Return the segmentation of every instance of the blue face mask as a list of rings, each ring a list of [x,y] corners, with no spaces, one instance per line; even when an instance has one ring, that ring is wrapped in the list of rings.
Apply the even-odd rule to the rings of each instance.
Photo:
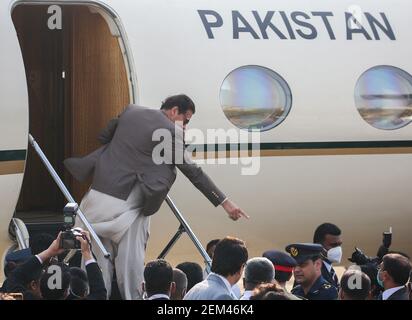
[[[380,287],[384,288],[384,284],[380,277],[380,269],[377,274],[377,282]]]

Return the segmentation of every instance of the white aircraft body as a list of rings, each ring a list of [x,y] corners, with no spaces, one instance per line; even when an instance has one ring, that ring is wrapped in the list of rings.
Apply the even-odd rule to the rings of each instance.
[[[407,1],[364,0],[354,7],[353,1],[257,0],[136,0],[69,1],[4,1],[0,7],[0,38],[2,43],[0,71],[0,268],[7,252],[14,247],[9,235],[9,225],[13,216],[20,218],[33,230],[42,231],[52,228],[61,218],[65,200],[28,142],[30,131],[79,203],[89,185],[76,183],[64,169],[62,162],[67,157],[84,155],[98,147],[97,133],[129,103],[158,108],[166,96],[185,92],[195,101],[197,109],[189,128],[205,135],[204,141],[187,141],[197,149],[193,155],[221,189],[251,216],[235,223],[226,217],[222,209],[214,209],[181,173],[169,194],[202,243],[229,235],[246,240],[250,256],[258,256],[268,249],[283,249],[288,243],[311,242],[315,227],[324,222],[336,223],[343,231],[344,265],[356,245],[373,257],[380,243],[383,231],[393,227],[393,249],[412,255],[411,208],[412,164],[412,44]],[[146,259],[155,259],[180,224],[165,204],[153,218]],[[184,236],[166,257],[172,263],[202,260],[190,240]],[[228,155],[233,147],[243,150],[248,147],[240,134],[254,130],[259,132],[258,155]],[[218,141],[206,135],[211,129],[235,132],[230,141]],[[253,160],[259,170],[253,175],[244,173]],[[201,163],[207,156],[209,163]],[[220,164],[210,163],[218,159]]]

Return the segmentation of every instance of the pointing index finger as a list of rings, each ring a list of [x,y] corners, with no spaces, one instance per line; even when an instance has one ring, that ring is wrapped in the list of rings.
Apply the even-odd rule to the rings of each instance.
[[[240,210],[240,213],[244,218],[249,219],[250,217],[242,210]]]

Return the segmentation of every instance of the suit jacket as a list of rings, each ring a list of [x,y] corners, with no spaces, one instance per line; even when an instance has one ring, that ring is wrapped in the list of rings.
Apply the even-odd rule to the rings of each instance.
[[[79,181],[84,181],[93,173],[92,188],[98,191],[123,200],[127,199],[136,182],[141,182],[145,200],[142,212],[146,216],[154,214],[160,207],[176,178],[176,167],[217,207],[226,197],[205,173],[191,159],[188,153],[184,151],[184,145],[183,130],[175,125],[161,110],[150,109],[130,104],[119,117],[110,121],[108,125],[99,136],[99,141],[103,144],[101,148],[82,158],[72,158],[65,160],[64,164],[71,174]],[[157,129],[163,129],[163,134],[170,136],[172,144],[154,141],[153,134]],[[153,152],[160,147],[164,147],[164,153],[159,153],[167,162],[160,164],[156,164],[152,157]]]
[[[405,285],[403,288],[397,291],[390,296],[389,296],[387,300],[409,300],[409,294],[410,294],[409,290]]]
[[[207,278],[201,282],[197,284],[185,295],[184,300],[235,300],[231,293],[226,286],[222,279],[218,276],[214,274],[210,274]]]
[[[334,277],[332,275],[328,270],[325,264],[322,261],[322,264],[321,273],[324,279],[332,285],[336,287],[337,288],[339,288],[339,281],[337,276],[335,272]],[[333,270],[333,267],[332,268]]]

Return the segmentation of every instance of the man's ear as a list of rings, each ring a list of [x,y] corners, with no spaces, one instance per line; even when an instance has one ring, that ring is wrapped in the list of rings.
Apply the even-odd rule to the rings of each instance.
[[[29,283],[29,286],[30,290],[35,291],[37,290],[38,286],[39,285],[37,281],[33,280]]]
[[[179,113],[179,108],[178,106],[174,106],[171,110],[171,112],[173,116],[177,116]]]
[[[392,279],[391,278],[387,271],[383,270],[382,272],[381,270],[381,278],[382,282],[383,282],[388,279]]]
[[[69,289],[68,287],[65,291],[64,296],[64,300],[66,300],[66,299],[69,295]]]
[[[170,289],[170,297],[174,295],[176,290],[176,284],[175,282],[171,282]]]

